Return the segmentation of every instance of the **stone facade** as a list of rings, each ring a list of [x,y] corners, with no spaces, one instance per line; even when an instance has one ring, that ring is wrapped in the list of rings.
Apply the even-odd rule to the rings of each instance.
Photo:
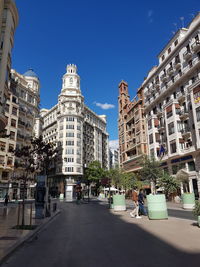
[[[18,12],[15,4],[13,0],[1,0],[0,3],[0,132],[4,129],[6,125],[5,110],[6,101],[10,99],[10,94],[9,90],[10,86],[10,80],[11,58],[11,52],[14,42],[14,33],[18,23]]]
[[[124,169],[125,171],[129,172],[133,172],[137,171],[141,168],[140,161],[142,156],[147,153],[146,123],[144,113],[144,96],[142,87],[138,89],[137,95],[131,102],[128,90],[128,84],[122,80],[119,85],[119,91],[118,104],[119,108],[118,119],[119,144],[119,149],[120,167]]]
[[[80,89],[80,78],[78,74],[76,65],[71,64],[67,66],[67,72],[63,75],[62,89],[60,94],[58,97],[58,103],[50,109],[42,109],[40,114],[43,121],[42,132],[43,137],[46,142],[53,142],[57,143],[59,151],[55,170],[49,176],[50,190],[56,190],[57,194],[64,194],[65,186],[69,180],[72,184],[76,181],[81,179],[84,173],[84,168],[88,167],[89,163],[95,160],[98,160],[104,168],[108,168],[108,135],[106,131],[106,117],[97,115],[84,104],[84,98]]]

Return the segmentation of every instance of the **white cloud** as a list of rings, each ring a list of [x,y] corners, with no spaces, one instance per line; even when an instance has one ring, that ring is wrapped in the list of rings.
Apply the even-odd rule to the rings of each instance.
[[[110,140],[109,143],[109,147],[112,149],[118,149],[119,147],[119,140],[117,139],[115,140]]]
[[[105,110],[115,108],[115,105],[106,103],[103,104],[103,103],[94,102],[95,105]]]

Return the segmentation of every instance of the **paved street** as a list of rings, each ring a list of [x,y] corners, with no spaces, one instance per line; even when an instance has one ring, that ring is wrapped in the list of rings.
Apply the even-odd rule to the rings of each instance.
[[[198,266],[200,259],[200,231],[191,220],[186,220],[171,218],[161,221],[149,221],[145,216],[140,220],[130,218],[129,211],[116,213],[112,210],[108,210],[104,202],[93,201],[88,204],[62,203],[61,207],[62,211],[38,236],[38,238],[28,242],[15,253],[7,262],[3,264],[3,267],[27,267],[46,266],[51,267],[56,266],[82,267],[132,266],[177,266],[191,266]]]

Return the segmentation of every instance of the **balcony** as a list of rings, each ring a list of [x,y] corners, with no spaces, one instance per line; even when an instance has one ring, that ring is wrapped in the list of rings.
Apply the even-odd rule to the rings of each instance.
[[[167,77],[165,72],[163,75],[162,74],[160,78],[162,82],[163,82],[167,81]]]
[[[186,129],[181,130],[181,133],[184,140],[188,140],[191,136],[191,133],[189,127],[184,128]]]
[[[188,110],[181,110],[179,115],[181,120],[185,120],[184,121],[189,118],[189,115]]]
[[[186,61],[190,59],[191,59],[192,55],[191,51],[188,50],[184,52],[183,55],[183,59]]]
[[[177,70],[179,70],[181,68],[181,64],[180,61],[175,61],[173,65],[173,67]]]
[[[167,73],[170,77],[174,72],[173,67],[169,67],[171,68],[167,69]]]
[[[200,40],[196,40],[191,46],[193,51],[196,52],[200,50]]]
[[[178,93],[177,96],[177,98],[180,104],[184,103],[186,99],[186,97],[184,93]]]

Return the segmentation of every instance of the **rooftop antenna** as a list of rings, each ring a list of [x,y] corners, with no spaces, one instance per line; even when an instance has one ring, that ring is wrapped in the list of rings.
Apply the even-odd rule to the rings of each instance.
[[[182,22],[182,28],[184,28],[184,17],[180,17],[180,19]]]

